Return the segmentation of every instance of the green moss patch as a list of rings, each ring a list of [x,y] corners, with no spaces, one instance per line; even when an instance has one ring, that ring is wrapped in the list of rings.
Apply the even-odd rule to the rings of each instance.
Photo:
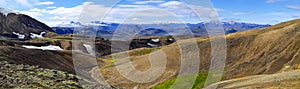
[[[197,77],[192,88],[193,89],[198,89],[203,87],[206,81],[208,74],[208,72],[202,72],[204,73],[200,73],[195,75],[184,76],[180,76],[175,78],[170,78],[172,79],[167,80],[160,84],[152,88],[153,89],[168,89],[174,84],[176,80],[178,80],[178,84],[180,85],[173,85],[175,86],[171,87],[176,89],[180,87],[178,86],[183,86],[186,84],[183,82],[191,79],[197,76]]]

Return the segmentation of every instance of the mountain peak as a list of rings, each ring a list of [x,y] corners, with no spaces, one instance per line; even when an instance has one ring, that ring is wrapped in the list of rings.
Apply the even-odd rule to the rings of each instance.
[[[6,16],[10,13],[13,13],[20,14],[12,10],[10,10],[3,8],[0,7],[0,13],[1,13]]]

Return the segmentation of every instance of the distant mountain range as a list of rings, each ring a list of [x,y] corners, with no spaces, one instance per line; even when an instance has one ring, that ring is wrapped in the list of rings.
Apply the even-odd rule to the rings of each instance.
[[[165,24],[128,24],[110,23],[106,23],[98,21],[94,21],[88,24],[82,24],[78,22],[71,21],[70,23],[66,23],[52,27],[56,32],[56,33],[60,34],[83,33],[80,31],[84,30],[88,30],[97,32],[97,36],[109,39],[116,30],[120,30],[124,32],[129,32],[131,33],[125,33],[128,34],[137,34],[136,36],[140,37],[141,36],[156,36],[177,35],[185,35],[190,33],[191,32],[196,36],[208,36],[207,32],[206,31],[205,24],[209,24],[208,23],[188,24],[179,24],[175,23]],[[227,22],[222,22],[223,27],[226,34],[238,32],[247,30],[263,28],[271,26],[272,25],[266,25],[250,23],[238,22],[231,21]],[[89,32],[94,34],[87,34],[90,35],[95,35],[94,32]],[[79,29],[77,30],[75,32],[75,29]],[[131,31],[135,31],[134,32],[130,32]]]
[[[107,39],[111,39],[113,35],[116,31],[119,34],[135,34],[135,37],[154,36],[182,35],[188,35],[192,33],[195,36],[209,36],[205,27],[205,24],[215,24],[213,23],[181,24],[177,23],[161,24],[130,24],[110,23],[106,23],[99,21],[93,21],[87,24],[83,24],[79,22],[72,21],[69,23],[64,23],[51,28],[45,24],[29,16],[12,11],[0,8],[0,35],[8,37],[29,39],[34,34],[39,34],[43,32],[55,32],[58,34],[79,34],[88,36],[92,36],[96,35],[97,37],[101,37]],[[268,27],[271,25],[265,25],[249,23],[229,21],[230,22],[222,22],[223,27],[224,25],[224,30],[226,34],[238,32],[248,30]]]

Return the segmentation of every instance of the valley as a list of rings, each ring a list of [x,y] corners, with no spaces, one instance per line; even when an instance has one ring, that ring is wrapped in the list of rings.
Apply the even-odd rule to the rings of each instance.
[[[192,55],[197,54],[199,63],[198,73],[191,75],[179,76],[182,61],[188,62],[191,60],[184,60],[181,56],[181,45],[178,43],[189,44],[191,39],[185,39],[185,33],[175,29],[186,29],[182,24],[168,24],[163,27],[155,26],[157,24],[140,25],[128,24],[118,30],[134,29],[142,31],[130,40],[113,40],[113,34],[117,29],[120,24],[115,23],[107,24],[109,23],[93,22],[96,24],[103,24],[95,29],[88,26],[73,22],[71,24],[78,24],[82,27],[50,27],[43,23],[27,15],[15,13],[2,13],[0,16],[0,77],[0,88],[80,88],[127,89],[168,89],[177,79],[185,84],[186,79],[195,76],[196,80],[191,88],[196,89],[202,88],[209,89],[216,87],[219,89],[234,89],[239,88],[243,89],[256,88],[281,88],[288,89],[293,88],[295,89],[300,88],[300,71],[300,58],[299,54],[300,50],[300,19],[297,19],[273,25],[267,25],[227,22],[223,22],[224,30],[227,35],[208,37],[207,33],[204,26],[206,23],[192,24],[187,25],[192,28],[191,32],[195,34],[194,38],[200,53],[188,53]],[[226,58],[225,67],[222,75],[212,75],[215,76],[222,76],[221,81],[206,83],[212,62],[212,49],[211,42],[220,38],[226,39]],[[117,68],[123,68],[128,75],[134,75],[139,73],[128,68],[127,63],[131,63],[138,71],[146,71],[150,69],[158,71],[165,66],[166,68],[158,78],[155,76],[147,77],[141,76],[137,79],[153,79],[153,81],[142,83],[138,83],[130,80],[122,75]],[[114,56],[121,53],[127,53],[129,57],[115,59]],[[97,81],[100,73],[109,86]],[[158,65],[152,66],[151,61],[157,64],[163,63],[165,58],[166,65]],[[194,49],[186,45],[185,49]],[[177,36],[183,39],[177,39],[173,36]],[[164,30],[172,30],[170,33]],[[76,69],[79,65],[80,70]],[[82,81],[85,84],[81,85]],[[79,34],[86,33],[86,35]],[[125,46],[128,48],[121,48]],[[116,46],[111,45],[116,44]]]

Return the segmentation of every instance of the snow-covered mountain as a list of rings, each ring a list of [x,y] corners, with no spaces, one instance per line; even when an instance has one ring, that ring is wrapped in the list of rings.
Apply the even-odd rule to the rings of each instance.
[[[84,25],[79,22],[76,22],[72,21],[68,23],[62,22],[61,24],[57,24],[56,26],[53,27],[79,27],[86,26]]]
[[[196,36],[206,36],[208,35],[205,27],[205,24],[214,24],[212,23],[207,23],[187,24],[179,24],[175,23],[165,24],[128,24],[110,23],[106,23],[98,21],[94,21],[90,23],[86,23],[84,24],[77,22],[72,21],[69,23],[67,23],[71,25],[60,25],[52,28],[58,33],[61,34],[67,34],[79,32],[82,30],[88,30],[93,31],[91,35],[95,35],[95,31],[97,34],[97,36],[104,37],[104,38],[111,37],[112,34],[117,30],[119,30],[127,34],[136,34],[131,31],[134,31],[138,33],[137,36],[155,36],[176,35],[182,35],[189,34],[189,30],[190,31]],[[242,31],[263,28],[271,26],[269,25],[264,25],[251,23],[239,22],[230,21],[228,22],[222,22],[222,24],[224,28],[226,34]],[[75,31],[73,30],[78,29]]]
[[[83,23],[72,21],[68,22],[63,22],[59,24],[58,24],[55,26],[52,27],[80,27],[95,26],[108,26],[107,23],[105,23],[98,21],[93,21],[89,23]]]

